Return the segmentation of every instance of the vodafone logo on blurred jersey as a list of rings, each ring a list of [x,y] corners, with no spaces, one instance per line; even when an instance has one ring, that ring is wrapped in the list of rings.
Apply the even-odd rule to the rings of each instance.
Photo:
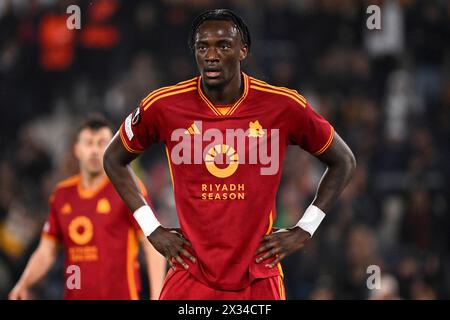
[[[171,141],[177,142],[171,150],[171,160],[174,165],[189,164],[204,164],[209,173],[218,178],[227,178],[235,173],[240,165],[244,164],[259,165],[261,175],[276,175],[279,169],[279,129],[264,129],[262,124],[257,120],[249,121],[247,129],[238,128],[232,129],[225,129],[225,133],[217,128],[211,128],[204,130],[202,121],[195,121],[186,127],[173,130],[171,136]]]

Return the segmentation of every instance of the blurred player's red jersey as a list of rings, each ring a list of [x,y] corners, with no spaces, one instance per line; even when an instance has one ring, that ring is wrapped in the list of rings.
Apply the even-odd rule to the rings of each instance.
[[[65,284],[64,299],[138,299],[138,293],[140,289],[139,266],[137,261],[139,228],[129,210],[125,205],[107,178],[94,190],[84,190],[81,184],[80,176],[78,175],[61,182],[57,185],[50,198],[50,212],[43,231],[43,236],[55,240],[63,245],[65,257],[65,271],[71,265],[79,266],[80,290],[73,286],[77,283],[73,277],[67,281],[68,277],[75,274],[73,270],[65,275]]]
[[[197,265],[187,261],[191,274],[211,288],[222,290],[239,290],[247,287],[256,279],[282,275],[281,266],[270,269],[264,265],[270,262],[255,264],[255,252],[263,236],[272,232],[272,225],[276,218],[276,208],[275,199],[280,180],[281,169],[287,144],[295,144],[316,155],[325,151],[331,143],[334,131],[330,124],[313,110],[303,96],[293,90],[272,86],[243,74],[244,84],[243,94],[234,105],[214,106],[202,92],[200,76],[173,86],[159,89],[149,94],[121,126],[120,135],[126,150],[138,154],[156,142],[165,142],[174,186],[176,206],[183,235],[193,244],[192,252],[198,259]],[[268,155],[272,156],[271,165],[259,152],[264,153],[264,147],[269,148]],[[225,140],[226,134],[238,134],[239,138]],[[227,163],[219,163],[220,158],[227,158]]]

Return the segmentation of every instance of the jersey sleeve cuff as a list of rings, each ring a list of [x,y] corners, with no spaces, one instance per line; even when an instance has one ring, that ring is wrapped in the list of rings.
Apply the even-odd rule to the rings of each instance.
[[[316,156],[320,155],[326,151],[330,146],[333,140],[334,136],[334,129],[330,124],[330,134],[327,140],[327,141],[324,146],[317,151],[312,154],[315,156]]]
[[[59,239],[55,236],[44,232],[44,233],[41,234],[41,237],[45,239],[49,240],[56,243],[59,243]]]
[[[120,129],[119,132],[120,137],[123,145],[128,152],[136,154],[139,154],[143,152],[143,150],[137,150],[131,147],[126,140],[126,139],[123,135],[123,124],[122,124]]]

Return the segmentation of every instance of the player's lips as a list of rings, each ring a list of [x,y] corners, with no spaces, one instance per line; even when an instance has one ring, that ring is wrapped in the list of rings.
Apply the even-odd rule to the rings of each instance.
[[[217,68],[206,68],[204,71],[204,75],[209,78],[216,78],[220,76],[222,72],[221,73],[221,69]]]
[[[93,158],[89,159],[89,160],[92,165],[97,165],[101,163],[101,160],[97,158]]]

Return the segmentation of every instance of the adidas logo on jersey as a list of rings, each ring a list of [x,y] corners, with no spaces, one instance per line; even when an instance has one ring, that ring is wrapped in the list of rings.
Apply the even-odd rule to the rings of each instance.
[[[194,121],[194,123],[192,123],[189,127],[184,133],[187,134],[201,134],[201,133],[197,126]]]

